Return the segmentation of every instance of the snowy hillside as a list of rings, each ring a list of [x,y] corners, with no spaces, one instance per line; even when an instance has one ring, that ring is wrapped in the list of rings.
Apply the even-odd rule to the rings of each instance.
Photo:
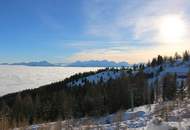
[[[176,74],[177,78],[178,85],[182,82],[180,81],[185,81],[186,78],[188,73],[189,73],[190,69],[190,61],[187,61],[185,62],[181,60],[178,60],[172,64],[170,63],[165,63],[162,65],[161,65],[154,67],[149,67],[145,68],[144,72],[150,74],[152,73],[153,74],[153,78],[149,79],[149,84],[153,83],[157,80],[158,80],[162,79],[165,75],[169,73],[174,74]]]
[[[27,129],[31,130],[38,130],[43,128],[48,129],[57,130],[58,127],[62,128],[62,130],[66,130],[68,126],[74,130],[87,130],[85,129],[92,130],[97,130],[101,129],[106,130],[113,130],[117,129],[122,130],[190,130],[190,104],[189,106],[190,100],[182,102],[181,103],[172,101],[170,102],[165,102],[161,104],[154,104],[137,107],[132,111],[131,110],[131,109],[124,111],[120,111],[114,114],[98,118],[83,118],[74,120],[70,120],[54,122],[36,125],[33,125],[29,127],[27,127]],[[172,107],[173,107],[173,109],[165,109]],[[16,130],[20,130],[18,129],[13,129]],[[167,115],[166,113],[167,110]]]
[[[91,83],[97,83],[101,81],[106,82],[110,79],[116,79],[120,77],[124,74],[126,74],[126,72],[122,71],[121,71],[105,70],[105,71],[92,75],[76,80],[75,80],[68,84],[70,86],[75,86],[73,85],[82,86],[85,84],[85,80]]]
[[[184,82],[190,70],[190,61],[185,61],[187,62],[182,61],[182,59],[181,59],[179,60],[178,60],[172,64],[168,62],[169,63],[164,63],[164,64],[153,67],[145,67],[144,72],[144,73],[148,74],[152,74],[154,76],[149,78],[149,85],[153,84],[156,80],[160,80],[167,74],[176,74],[177,78],[177,84],[180,85],[183,80]],[[117,71],[111,70],[106,70],[102,72],[96,74],[81,78],[82,79],[75,80],[67,85],[72,86],[76,85],[79,86],[83,86],[85,80],[90,82],[91,83],[97,83],[101,81],[106,82],[110,79],[116,79],[124,75],[128,75],[128,73],[127,69],[131,69],[129,67],[125,70],[121,70]],[[133,75],[134,75],[139,72],[137,71],[132,71]]]

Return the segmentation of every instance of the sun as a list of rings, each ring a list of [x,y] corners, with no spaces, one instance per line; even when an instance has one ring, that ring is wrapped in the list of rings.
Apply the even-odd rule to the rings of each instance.
[[[175,43],[179,42],[183,40],[186,34],[186,27],[185,23],[182,18],[178,15],[166,15],[168,16],[164,16],[160,19],[159,24],[159,30],[160,40],[163,42],[171,43]]]

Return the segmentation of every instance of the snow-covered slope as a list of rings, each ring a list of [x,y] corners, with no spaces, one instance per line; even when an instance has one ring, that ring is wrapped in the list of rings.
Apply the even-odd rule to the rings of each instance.
[[[177,78],[177,84],[180,85],[181,83],[181,81],[185,81],[186,77],[190,70],[190,61],[185,62],[180,59],[181,60],[178,60],[172,64],[168,62],[161,65],[159,65],[155,67],[145,67],[144,72],[148,74],[152,74],[154,76],[150,78],[149,79],[149,85],[153,84],[156,80],[158,80],[162,79],[165,75],[169,73],[176,74]],[[92,75],[75,80],[68,84],[70,86],[76,86],[74,85],[80,86],[78,85],[83,86],[85,82],[85,80],[91,83],[97,83],[100,81],[106,82],[110,79],[116,79],[124,75],[128,75],[127,72],[127,70],[121,70],[117,71],[111,70],[105,70],[105,71]],[[135,74],[139,72],[138,71],[134,71],[131,73]]]
[[[101,81],[106,82],[110,79],[116,79],[122,76],[122,75],[126,75],[128,73],[124,71],[117,71],[109,70],[105,70],[105,71],[92,75],[82,78],[73,81],[68,84],[70,86],[75,86],[75,85],[79,86],[83,86],[85,84],[85,80],[86,80],[91,83],[95,83],[95,84]]]
[[[176,101],[165,102],[161,104],[154,104],[142,106],[134,108],[134,111],[129,110],[123,111],[118,112],[113,114],[98,118],[83,118],[75,120],[70,120],[47,123],[29,126],[27,129],[32,130],[46,129],[57,130],[56,128],[58,127],[62,127],[62,130],[66,130],[68,126],[74,130],[97,130],[101,129],[106,130],[117,130],[115,129],[124,130],[177,130],[190,130],[190,104],[189,106],[190,101],[188,99],[187,101],[181,102],[174,102]],[[165,112],[166,108],[173,106],[171,110],[167,110],[167,114],[163,114],[163,116],[168,116],[167,117],[167,119],[162,118],[161,119],[162,115],[159,114]]]
[[[157,80],[161,80],[166,74],[176,74],[177,78],[177,84],[180,85],[181,83],[181,81],[185,81],[186,77],[187,79],[187,74],[189,73],[190,69],[190,61],[187,61],[185,62],[180,59],[181,60],[178,60],[172,64],[170,63],[165,63],[161,65],[154,67],[149,67],[145,68],[144,72],[150,74],[152,73],[153,75],[153,77],[149,79],[149,84],[153,83]]]

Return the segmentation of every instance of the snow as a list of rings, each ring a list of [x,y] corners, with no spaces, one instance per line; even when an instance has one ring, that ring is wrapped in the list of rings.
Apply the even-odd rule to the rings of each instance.
[[[173,127],[170,126],[166,123],[161,123],[160,125],[156,125],[152,122],[150,122],[147,127],[146,129],[149,130],[169,130]]]
[[[129,130],[175,130],[176,127],[177,129],[178,130],[190,130],[190,117],[183,117],[183,115],[188,113],[190,109],[190,104],[189,106],[190,100],[182,102],[181,101],[181,105],[176,107],[170,112],[168,114],[170,115],[168,121],[165,121],[161,118],[156,115],[156,107],[160,107],[161,108],[171,103],[176,103],[174,102],[165,102],[162,104],[156,104],[146,105],[134,108],[134,111],[131,111],[131,109],[121,112],[122,118],[121,120],[114,120],[117,115],[117,113],[116,113],[106,116],[98,118],[92,119],[95,123],[89,125],[82,123],[88,120],[88,118],[84,118],[80,119],[74,121],[73,130],[78,130],[81,128],[84,130],[90,128],[90,130],[100,130],[97,128],[101,128],[104,130],[115,130],[119,125],[120,130],[126,129]],[[56,122],[49,122],[51,123],[47,123],[29,126],[28,129],[37,130],[39,130],[39,128],[44,128],[54,130],[56,126]],[[174,117],[179,118],[180,116],[181,120],[171,120],[169,119]],[[65,126],[66,121],[61,121],[63,127]],[[63,129],[61,130],[65,130],[65,128],[61,128]],[[20,129],[16,129],[14,130],[18,130]]]
[[[177,84],[180,85],[181,83],[181,81],[185,81],[185,78],[181,78],[184,76],[188,76],[187,75],[190,71],[190,61],[186,62],[181,61],[183,60],[180,60],[176,61],[173,65],[169,63],[163,63],[165,64],[154,67],[149,67],[145,68],[144,72],[148,74],[154,73],[153,74],[154,76],[148,80],[150,86],[152,84],[157,80],[158,80],[158,81],[162,79],[165,75],[170,74],[176,74],[177,76]],[[159,72],[159,69],[162,65],[163,70],[164,71]]]
[[[180,59],[181,60],[178,60],[172,64],[170,63],[165,63],[161,65],[159,65],[155,67],[146,67],[144,70],[145,73],[149,74],[153,73],[153,77],[148,80],[149,85],[153,84],[156,80],[160,80],[166,75],[169,73],[172,74],[177,74],[177,84],[180,85],[181,83],[181,81],[185,81],[184,77],[183,79],[182,77],[185,76],[189,73],[190,69],[190,61],[186,62],[184,62]],[[98,83],[102,78],[103,82],[107,82],[110,79],[116,79],[120,77],[124,74],[127,75],[127,72],[123,70],[121,71],[105,70],[107,71],[102,72],[92,75],[76,80],[68,84],[70,86],[83,86],[84,84],[84,82],[82,81],[86,80],[90,82],[91,83]],[[134,75],[138,73],[138,71],[133,71],[132,74]],[[159,73],[160,68],[161,67],[164,69],[160,72]]]
[[[161,66],[163,67],[163,71],[159,74],[162,75],[163,75],[167,73],[172,73],[183,74],[187,74],[189,72],[190,68],[190,62],[184,62],[184,64],[181,60],[180,62],[178,61],[177,61],[172,65],[168,63],[165,63],[165,64],[154,67],[148,67],[143,71],[146,73],[152,73],[156,74],[160,67]]]
[[[110,79],[116,79],[122,76],[123,72],[121,71],[117,71],[108,70],[92,75],[76,80],[68,84],[70,86],[76,86],[74,85],[79,86],[79,85],[83,86],[84,84],[83,80],[85,80],[85,78],[88,82],[92,83],[96,83],[95,84],[101,81],[102,80],[104,82],[106,82]],[[125,71],[124,74],[126,74]]]

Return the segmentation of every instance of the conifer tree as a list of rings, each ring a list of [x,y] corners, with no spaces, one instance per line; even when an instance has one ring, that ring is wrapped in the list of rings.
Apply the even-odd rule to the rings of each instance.
[[[166,75],[163,79],[163,83],[162,81],[163,85],[163,99],[166,100],[171,100],[175,98],[177,86],[176,85],[176,74],[172,75],[173,74],[170,74]]]
[[[186,50],[183,55],[183,61],[188,61],[189,59],[189,55],[190,57],[189,51]]]
[[[189,99],[190,97],[190,71],[187,75],[187,92]]]
[[[181,59],[181,56],[176,52],[174,56],[175,60]]]

